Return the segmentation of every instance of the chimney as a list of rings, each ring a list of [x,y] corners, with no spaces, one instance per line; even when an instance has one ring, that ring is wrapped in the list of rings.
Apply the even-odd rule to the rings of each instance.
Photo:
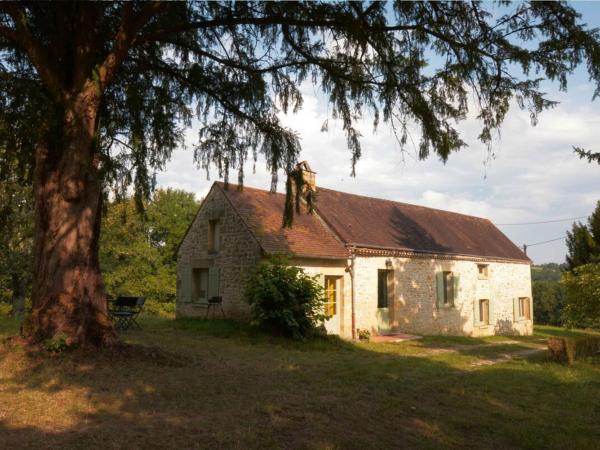
[[[302,161],[296,165],[294,171],[300,172],[302,177],[303,183],[302,194],[305,194],[307,190],[314,192],[316,192],[316,173],[311,170],[310,166],[307,161]]]
[[[288,179],[286,183],[286,197],[284,213],[283,228],[292,226],[294,211],[299,214],[301,210],[300,204],[305,203],[309,213],[313,213],[316,197],[316,173],[312,171],[307,161],[302,161],[296,165],[294,169],[288,173]]]

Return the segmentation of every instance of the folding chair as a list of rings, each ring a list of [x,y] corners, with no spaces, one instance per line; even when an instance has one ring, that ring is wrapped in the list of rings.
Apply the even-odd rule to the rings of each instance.
[[[136,319],[141,311],[145,302],[145,297],[118,296],[116,300],[109,302],[109,309],[108,307],[109,317],[115,322],[115,328],[121,330],[126,330],[135,327],[142,329]]]
[[[218,307],[220,308],[223,318],[225,318],[224,309],[223,311],[222,304],[222,297],[218,296],[215,296],[208,299],[208,303],[206,309],[205,319],[209,317],[209,313],[212,308],[213,314],[212,316],[214,320],[215,313],[215,309]]]

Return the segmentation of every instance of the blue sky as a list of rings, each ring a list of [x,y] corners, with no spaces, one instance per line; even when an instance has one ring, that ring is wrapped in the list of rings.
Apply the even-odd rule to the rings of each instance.
[[[357,178],[350,177],[350,155],[341,126],[331,126],[328,133],[320,133],[321,126],[326,117],[326,103],[312,86],[302,86],[306,104],[298,114],[283,117],[284,122],[300,134],[303,148],[301,158],[308,160],[317,174],[317,185],[348,192],[390,199],[486,217],[498,224],[530,222],[585,216],[591,213],[600,197],[600,167],[578,159],[572,150],[573,144],[600,151],[600,100],[591,101],[594,88],[588,81],[585,70],[578,70],[569,80],[568,93],[559,92],[555,85],[548,84],[545,89],[551,98],[560,102],[557,107],[541,114],[537,127],[532,127],[527,113],[513,107],[493,147],[494,157],[489,159],[487,149],[476,139],[480,124],[470,118],[458,126],[469,147],[453,155],[445,165],[435,158],[417,162],[414,149],[409,148],[403,156],[388,129],[382,125],[375,135],[368,121],[363,126],[363,156],[357,166]],[[175,152],[165,171],[158,174],[158,186],[179,188],[195,192],[199,198],[205,195],[218,174],[213,170],[211,181],[207,180],[205,172],[195,167],[191,148],[197,139],[197,128],[188,131],[187,148]],[[572,222],[560,222],[547,224],[516,226],[500,226],[501,230],[518,245],[535,243],[564,236]],[[530,247],[528,253],[535,263],[564,261],[566,250],[565,241],[559,240],[548,244]],[[600,3],[576,1],[575,6],[589,25],[600,27]],[[254,174],[247,172],[245,184],[265,189],[270,187],[270,177],[260,159]],[[283,191],[283,182],[278,191]]]

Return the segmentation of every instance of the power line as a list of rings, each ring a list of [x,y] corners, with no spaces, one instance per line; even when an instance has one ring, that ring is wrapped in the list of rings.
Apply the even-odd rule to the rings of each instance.
[[[527,256],[527,249],[532,246],[540,245],[565,239],[568,236],[563,236],[561,237],[552,239],[535,243],[531,244],[523,244],[523,251]]]
[[[535,243],[531,244],[526,244],[527,248],[528,247],[545,244],[548,243],[561,240],[563,240],[568,236],[563,236],[561,237],[552,239]]]
[[[558,219],[543,221],[532,222],[520,223],[511,223],[495,224],[498,226],[505,226],[526,225],[530,225],[541,224],[552,223],[570,221],[585,218],[587,218],[587,216],[581,216],[579,217],[574,217],[570,218]]]

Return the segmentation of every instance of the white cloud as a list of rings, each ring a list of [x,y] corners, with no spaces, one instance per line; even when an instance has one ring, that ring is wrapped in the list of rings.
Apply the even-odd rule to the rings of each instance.
[[[284,123],[300,133],[302,145],[301,159],[307,159],[317,174],[317,184],[342,191],[396,200],[486,217],[497,223],[526,222],[590,214],[600,196],[600,168],[577,158],[572,151],[573,144],[600,151],[597,138],[600,121],[600,112],[595,104],[590,102],[592,87],[575,86],[577,95],[553,95],[564,103],[554,109],[543,113],[536,128],[531,126],[528,113],[512,108],[502,129],[501,138],[494,146],[494,158],[488,161],[487,148],[476,140],[480,125],[474,119],[463,122],[459,127],[469,147],[451,156],[445,165],[434,156],[425,161],[417,161],[410,143],[403,156],[389,129],[383,123],[375,135],[367,121],[361,125],[363,155],[356,168],[357,178],[350,177],[350,155],[341,125],[330,122],[329,133],[321,133],[320,129],[326,117],[326,106],[311,88],[304,89],[304,107],[298,114],[284,117]],[[175,187],[195,192],[200,198],[206,194],[212,182],[206,180],[206,173],[193,165],[192,150],[175,152],[165,172],[158,176],[159,185]],[[565,235],[570,222],[544,225],[500,227],[516,244],[533,243]],[[562,241],[530,248],[530,255],[536,262],[563,261],[566,249]],[[250,161],[246,170],[246,185],[267,189],[270,185],[270,176],[266,171],[264,161],[258,160],[256,174],[251,174]],[[194,130],[187,135],[190,144],[197,138]]]

